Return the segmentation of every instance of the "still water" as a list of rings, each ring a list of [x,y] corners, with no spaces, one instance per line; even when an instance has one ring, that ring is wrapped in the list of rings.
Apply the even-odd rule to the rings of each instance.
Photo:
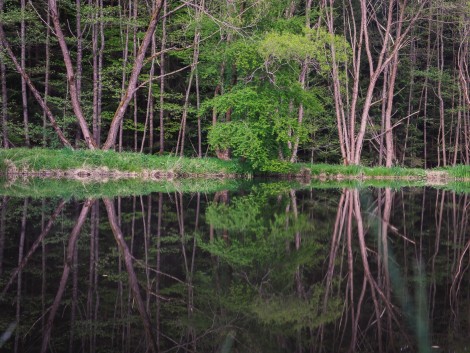
[[[11,352],[392,352],[468,352],[470,348],[470,265],[469,194],[435,188],[413,187],[398,188],[317,188],[279,183],[255,183],[236,189],[213,192],[160,192],[128,197],[30,197],[0,196],[0,351]]]

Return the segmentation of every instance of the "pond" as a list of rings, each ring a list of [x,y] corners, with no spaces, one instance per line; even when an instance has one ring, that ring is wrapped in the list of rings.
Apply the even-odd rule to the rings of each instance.
[[[381,352],[467,352],[470,348],[470,267],[469,195],[463,192],[429,187],[349,187],[293,184],[286,182],[245,182],[184,192],[177,188],[141,193],[135,196],[111,196],[106,192],[94,192],[63,196],[59,185],[50,186],[58,196],[51,193],[27,192],[33,188],[18,184],[0,197],[0,350],[7,352]],[[83,185],[83,190],[94,190],[92,185]]]

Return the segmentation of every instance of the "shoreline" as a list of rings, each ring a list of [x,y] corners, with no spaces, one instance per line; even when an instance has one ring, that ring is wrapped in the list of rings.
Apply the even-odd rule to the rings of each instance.
[[[283,172],[259,172],[251,170],[247,165],[235,160],[223,161],[216,158],[197,158],[148,155],[139,153],[106,151],[74,150],[63,149],[59,150],[14,148],[16,149],[0,150],[0,175],[9,180],[34,178],[47,179],[60,179],[96,182],[104,182],[108,180],[120,180],[169,181],[177,179],[246,179],[261,178],[283,180],[293,180],[308,184],[311,180],[324,181],[341,181],[345,180],[360,181],[375,180],[388,181],[414,181],[423,182],[427,185],[444,185],[454,182],[470,182],[470,166],[461,165],[453,167],[427,169],[396,167],[387,168],[383,167],[368,167],[357,165],[348,166],[327,164],[285,163]]]
[[[452,182],[470,182],[470,178],[466,177],[453,177],[447,171],[425,170],[423,168],[424,175],[367,175],[363,173],[353,174],[328,174],[323,172],[319,174],[313,174],[304,168],[300,172],[295,174],[291,173],[254,174],[252,175],[220,172],[204,173],[194,173],[169,170],[144,170],[140,172],[135,172],[115,170],[111,170],[106,167],[89,168],[78,168],[62,170],[37,170],[19,169],[12,163],[3,161],[4,164],[8,164],[7,169],[0,172],[0,176],[10,180],[36,178],[58,180],[74,180],[86,182],[100,182],[126,180],[159,181],[169,181],[181,179],[206,179],[210,180],[219,179],[238,179],[247,180],[255,178],[279,180],[289,180],[298,181],[302,183],[308,183],[312,180],[323,182],[336,181],[336,182],[347,181],[366,181],[370,180],[385,181],[410,181],[423,182],[427,185],[445,185]]]

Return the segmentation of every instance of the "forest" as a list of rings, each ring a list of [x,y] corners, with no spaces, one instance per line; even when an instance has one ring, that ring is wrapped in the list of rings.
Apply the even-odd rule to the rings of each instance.
[[[214,156],[245,161],[256,169],[275,171],[280,162],[304,162],[354,165],[401,166],[425,168],[470,163],[470,72],[468,66],[470,33],[470,3],[465,0],[63,0],[0,0],[1,148],[26,147],[96,149],[197,157]]]

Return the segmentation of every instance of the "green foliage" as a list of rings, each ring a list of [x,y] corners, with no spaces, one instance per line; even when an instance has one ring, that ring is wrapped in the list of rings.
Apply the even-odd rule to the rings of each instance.
[[[264,133],[263,129],[259,129],[259,124],[243,122],[230,122],[228,123],[222,123],[218,124],[211,129],[208,136],[209,143],[216,149],[222,149],[220,150],[230,149],[235,157],[240,157],[246,159],[253,169],[260,169],[266,162],[268,159],[268,152],[264,143],[262,134]]]

